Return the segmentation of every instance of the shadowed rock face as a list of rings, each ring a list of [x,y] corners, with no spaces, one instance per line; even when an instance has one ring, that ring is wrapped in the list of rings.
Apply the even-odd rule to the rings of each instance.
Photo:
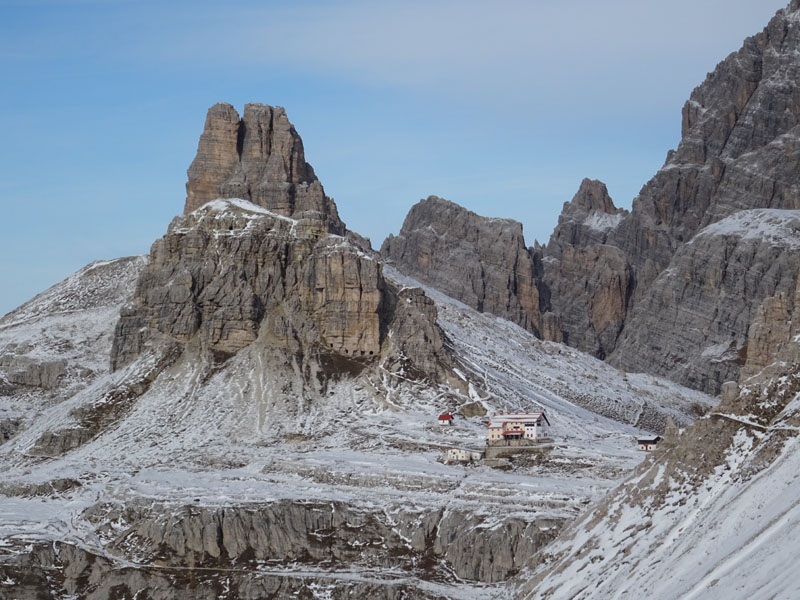
[[[746,40],[742,48],[725,59],[692,94],[683,109],[682,142],[635,200],[630,214],[614,210],[601,191],[582,185],[577,197],[566,208],[544,253],[544,278],[553,310],[558,316],[567,342],[629,370],[654,372],[715,394],[724,380],[737,378],[746,353],[748,329],[756,306],[779,290],[792,290],[798,274],[788,245],[752,239],[743,244],[733,236],[705,236],[692,247],[683,247],[706,227],[747,209],[798,209],[800,202],[800,89],[796,84],[800,75],[798,6],[794,3],[775,17],[763,32]],[[591,324],[600,297],[605,330],[597,332]],[[604,220],[607,227],[601,232],[585,224]],[[715,354],[709,348],[727,348]]]
[[[206,203],[217,198],[242,198],[284,216],[313,216],[326,221],[328,231],[344,234],[344,225],[339,218],[335,203],[327,197],[312,168],[305,160],[302,140],[288,119],[284,108],[258,104],[246,104],[242,119],[230,104],[218,103],[209,109],[196,156],[188,170],[187,194],[185,212],[189,213]]]
[[[539,308],[539,294],[535,281],[535,268],[533,258],[525,246],[521,223],[512,220],[484,218],[440,197],[430,196],[413,207],[406,218],[399,235],[387,238],[381,248],[381,255],[392,262],[402,271],[482,312],[488,312],[510,320],[535,333],[540,333],[542,319]]]
[[[749,383],[751,378],[765,379],[779,376],[782,371],[786,369],[785,365],[800,365],[800,274],[797,275],[794,291],[780,291],[774,296],[766,298],[756,310],[748,333],[747,348],[747,359],[741,371],[741,378],[744,383]]]
[[[679,248],[669,265],[651,285],[648,293],[633,309],[612,360],[632,370],[667,375],[697,389],[717,393],[722,382],[737,379],[750,353],[748,336],[759,308],[766,299],[778,296],[787,301],[793,297],[800,265],[800,211],[752,210],[739,212],[702,230],[688,243]],[[773,314],[775,327],[782,318],[770,309],[762,312],[762,320]]]
[[[113,370],[125,365],[150,347],[163,349],[177,345],[223,360],[258,341],[259,347],[310,368],[306,361],[314,359],[313,371],[322,364],[334,370],[362,368],[352,360],[408,360],[422,377],[438,377],[444,360],[443,337],[436,324],[436,308],[420,290],[396,290],[384,280],[380,264],[367,239],[347,231],[338,217],[334,201],[326,196],[310,165],[305,162],[302,141],[281,107],[247,104],[242,119],[230,104],[219,103],[209,109],[196,157],[189,168],[185,212],[172,222],[166,235],[153,244],[149,263],[140,276],[133,299],[123,311],[115,332],[111,361]]]
[[[557,315],[560,337],[566,343],[603,359],[612,350],[623,327],[633,284],[633,272],[622,250],[608,243],[608,238],[628,213],[615,207],[603,182],[585,179],[571,202],[565,203],[557,225],[546,247],[540,250],[542,257],[541,284],[547,298],[549,311]],[[549,339],[559,339],[551,333]]]
[[[800,77],[800,7],[795,3],[777,14],[763,32],[746,40],[742,48],[725,59],[693,93],[683,110],[682,140],[677,150],[669,154],[665,166],[642,190],[631,211],[611,237],[613,244],[622,249],[634,272],[635,287],[623,334],[610,362],[630,370],[647,369],[715,394],[724,380],[737,378],[747,352],[746,341],[756,306],[777,292],[793,290],[797,276],[796,251],[785,236],[779,243],[765,238],[742,244],[725,235],[706,236],[691,249],[683,246],[706,228],[740,212],[755,209],[791,210],[800,208],[800,90],[796,83]],[[723,344],[720,332],[724,329],[732,350],[717,357],[713,366],[701,366],[696,355],[711,347]],[[695,330],[692,340],[681,340],[681,333]],[[671,366],[665,366],[665,354],[672,357]],[[720,270],[716,275],[710,265],[716,264]],[[769,237],[771,229],[766,227],[762,234]],[[715,310],[694,310],[711,305]],[[684,274],[679,281],[674,275],[678,271]]]

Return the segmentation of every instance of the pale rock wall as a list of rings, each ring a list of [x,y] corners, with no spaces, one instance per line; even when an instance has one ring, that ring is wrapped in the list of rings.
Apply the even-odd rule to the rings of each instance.
[[[435,324],[436,309],[420,290],[396,290],[383,279],[380,262],[341,236],[329,234],[322,221],[311,219],[294,220],[263,212],[253,205],[222,201],[175,218],[166,235],[153,245],[148,266],[142,271],[132,302],[124,308],[116,329],[111,362],[116,370],[150,347],[176,343],[193,346],[221,361],[254,343],[283,352],[287,356],[330,354],[367,361],[400,353],[418,366],[421,375],[437,377],[446,361],[442,334]],[[388,336],[390,328],[398,333],[392,339]]]
[[[218,103],[209,109],[196,156],[188,170],[187,194],[185,212],[189,213],[210,201],[220,198],[239,198],[247,200],[284,216],[293,217],[313,216],[326,222],[328,231],[344,235],[345,227],[339,218],[335,202],[327,197],[312,168],[305,160],[302,140],[288,119],[284,108],[258,104],[246,104],[242,119],[230,104]]]
[[[793,297],[800,265],[800,253],[793,249],[792,239],[800,230],[800,221],[787,219],[781,223],[771,223],[771,232],[757,233],[765,218],[786,211],[748,211],[747,228],[737,230],[736,225],[745,220],[741,212],[702,231],[677,251],[668,268],[654,281],[648,294],[631,311],[617,349],[611,357],[611,362],[630,371],[646,371],[668,377],[711,394],[718,394],[722,382],[739,379],[740,370],[750,356],[749,331],[763,301],[774,296]],[[762,339],[752,351],[763,356],[770,353]],[[762,310],[762,321],[770,315]]]

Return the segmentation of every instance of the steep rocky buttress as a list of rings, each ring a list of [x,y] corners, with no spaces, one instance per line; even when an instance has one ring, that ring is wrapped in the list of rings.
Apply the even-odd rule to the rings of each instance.
[[[165,236],[154,244],[131,303],[124,308],[116,330],[111,360],[114,370],[124,366],[148,348],[164,348],[176,344],[221,362],[254,343],[289,363],[295,360],[307,378],[335,373],[344,365],[354,373],[377,361],[408,362],[421,377],[443,378],[447,361],[433,303],[420,290],[396,289],[383,278],[380,262],[353,235],[346,235],[333,200],[325,196],[312,168],[304,160],[302,142],[281,108],[248,103],[242,120],[229,104],[217,104],[209,110],[197,155],[188,172],[186,213],[175,218]]]
[[[537,334],[541,331],[543,319],[539,307],[540,302],[535,280],[535,267],[533,259],[525,247],[521,223],[507,219],[490,219],[482,217],[444,199],[432,196],[412,207],[398,236],[389,236],[382,245],[381,255],[402,271],[482,312],[489,312],[508,319]]]
[[[630,296],[624,310],[624,323],[616,340],[609,338],[601,351],[612,363],[629,371],[648,371],[715,394],[724,381],[737,378],[746,356],[748,329],[755,310],[765,298],[794,288],[800,260],[789,235],[773,234],[770,222],[785,230],[794,215],[774,213],[766,220],[755,214],[736,217],[737,212],[759,209],[786,211],[800,209],[800,91],[795,83],[800,75],[800,6],[795,3],[777,14],[762,33],[747,39],[742,48],[725,59],[692,94],[683,110],[682,139],[676,151],[671,151],[664,166],[634,200],[632,211],[607,231],[607,239],[593,243],[591,248],[614,247],[630,277],[628,283]],[[584,278],[586,291],[570,301],[583,309],[559,314],[568,330],[572,315],[590,311],[597,293],[615,287],[621,273],[610,269],[602,276]],[[761,239],[738,240],[736,234],[744,229],[736,219],[751,220],[750,231],[761,232]],[[564,269],[552,239],[544,254],[558,259],[544,268]],[[548,278],[551,288],[559,289],[560,276]],[[578,346],[596,353],[589,343]],[[581,286],[573,280],[573,291]]]

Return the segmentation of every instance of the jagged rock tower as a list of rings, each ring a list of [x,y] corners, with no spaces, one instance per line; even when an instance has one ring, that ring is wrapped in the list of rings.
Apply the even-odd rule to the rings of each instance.
[[[381,263],[339,219],[334,201],[326,196],[310,165],[304,161],[303,143],[282,108],[248,103],[242,119],[231,105],[220,103],[209,109],[196,157],[188,170],[187,196],[184,214],[174,218],[165,236],[153,243],[148,265],[142,270],[132,302],[124,308],[116,329],[111,361],[116,370],[151,349],[177,348],[219,363],[250,347],[273,356],[275,363],[301,368],[303,385],[348,371],[358,371],[374,361],[406,361],[422,377],[438,378],[447,361],[433,303],[420,289],[397,289],[383,278]]]
[[[311,166],[305,160],[302,140],[288,119],[284,108],[258,104],[245,104],[243,119],[231,104],[219,103],[209,109],[195,158],[188,170],[187,195],[184,213],[189,213],[211,200],[219,198],[243,198],[281,215],[291,217],[312,213],[327,221],[329,232],[343,234],[345,227],[338,215],[335,203],[325,193]]]

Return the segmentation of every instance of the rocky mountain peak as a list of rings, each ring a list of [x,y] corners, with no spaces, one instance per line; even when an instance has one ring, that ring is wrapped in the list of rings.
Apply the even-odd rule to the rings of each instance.
[[[488,312],[508,319],[531,331],[539,333],[542,325],[539,307],[539,293],[536,286],[534,258],[526,248],[521,223],[513,220],[483,217],[450,201],[434,196],[430,196],[411,207],[398,236],[390,235],[382,245],[381,254],[400,270],[482,312]]]
[[[568,343],[630,371],[650,371],[715,394],[725,379],[736,379],[747,355],[747,334],[751,319],[764,298],[794,289],[797,261],[786,236],[779,236],[752,211],[764,209],[787,211],[797,209],[800,196],[800,108],[795,83],[800,77],[800,23],[795,16],[798,6],[794,3],[778,13],[762,32],[745,40],[741,49],[724,59],[692,93],[682,113],[682,139],[676,150],[670,152],[663,168],[643,187],[630,212],[602,213],[610,205],[599,183],[584,182],[574,200],[566,204],[543,257],[542,289]],[[753,236],[699,235],[720,230],[711,226],[724,223],[737,230],[738,214],[746,215]],[[734,250],[737,257],[736,268],[726,267]],[[716,264],[720,272],[709,269],[708,264]]]
[[[618,226],[628,211],[615,207],[605,184],[598,180],[584,179],[581,183],[579,189],[571,201],[564,203],[561,215],[546,250],[546,255],[560,258],[566,246],[584,247],[593,244],[605,244],[608,237]]]
[[[682,112],[682,139],[661,170],[643,187],[630,212],[615,206],[603,182],[585,179],[571,202],[566,202],[547,246],[528,250],[528,258],[500,259],[521,256],[515,250],[522,228],[505,224],[505,244],[490,240],[500,225],[437,198],[414,206],[397,238],[388,238],[382,251],[399,269],[474,307],[513,320],[548,339],[562,341],[632,372],[648,371],[715,394],[726,379],[737,379],[748,355],[748,328],[765,298],[789,296],[795,288],[800,261],[783,225],[800,206],[800,109],[796,83],[800,78],[800,3],[795,2],[778,12],[762,32],[745,40],[741,48],[722,61],[692,93]],[[522,292],[520,269],[535,274],[528,290],[535,290],[536,302],[528,302],[522,316],[516,307],[529,292]],[[764,309],[767,316],[781,311]]]
[[[246,104],[242,118],[231,104],[219,103],[209,109],[195,158],[188,170],[187,195],[184,213],[188,213],[217,198],[242,198],[285,217],[314,218],[326,221],[328,230],[334,233],[344,234],[345,226],[339,218],[335,202],[326,195],[312,168],[305,160],[303,142],[288,118],[284,108],[260,104]]]
[[[608,214],[615,214],[622,211],[616,208],[608,192],[606,185],[602,181],[585,178],[581,183],[578,191],[572,200],[570,204],[588,211],[597,211]]]
[[[701,228],[741,210],[760,208],[796,209],[800,195],[796,176],[798,161],[798,142],[797,129],[800,124],[800,109],[796,100],[796,82],[800,68],[797,51],[800,46],[800,25],[793,14],[797,9],[793,3],[788,10],[779,11],[762,32],[745,40],[742,47],[722,61],[692,93],[683,109],[681,142],[676,150],[670,154],[664,168],[646,185],[634,203],[635,222],[631,227],[667,230],[670,236],[653,236],[656,246],[648,254],[663,254],[657,259],[662,262],[675,248],[675,242],[685,242]]]

